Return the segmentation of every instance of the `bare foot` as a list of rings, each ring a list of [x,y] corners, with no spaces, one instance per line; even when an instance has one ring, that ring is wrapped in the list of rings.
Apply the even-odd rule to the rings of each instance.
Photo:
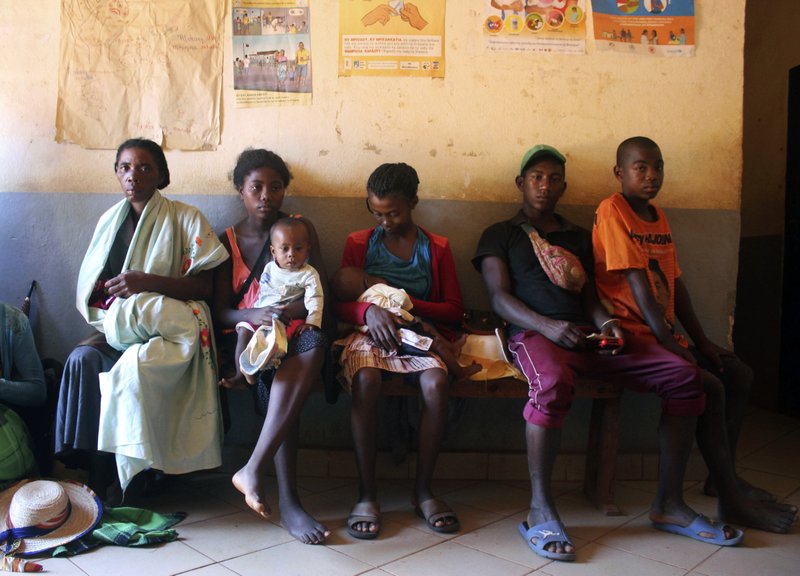
[[[766,502],[754,499],[744,498],[739,498],[734,502],[724,502],[721,498],[718,503],[718,512],[719,518],[727,522],[745,525],[754,528],[775,533],[785,533],[790,530],[798,512],[798,508],[792,505],[774,502]]]
[[[460,382],[468,380],[471,376],[480,372],[484,367],[480,364],[473,361],[470,365],[466,366],[459,366],[459,369],[453,373],[455,382]]]
[[[736,479],[738,488],[744,497],[752,500],[756,500],[764,502],[777,502],[777,497],[773,494],[763,489],[753,485],[737,475]],[[716,486],[709,476],[704,484],[703,493],[708,496],[717,497],[718,493]]]
[[[248,382],[243,374],[239,373],[232,377],[227,377],[221,378],[219,382],[219,386],[230,389],[244,390],[249,388]]]
[[[271,511],[268,505],[267,505],[263,487],[260,482],[257,474],[250,473],[245,466],[234,474],[232,481],[233,485],[245,496],[245,500],[248,506],[261,516],[266,519],[270,517]]]
[[[318,522],[309,514],[304,509],[298,501],[282,501],[280,504],[281,518],[281,524],[291,535],[299,541],[305,544],[323,544],[331,532],[322,524]]]

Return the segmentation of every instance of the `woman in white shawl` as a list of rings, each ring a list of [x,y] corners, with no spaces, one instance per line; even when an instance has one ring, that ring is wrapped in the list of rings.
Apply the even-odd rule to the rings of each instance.
[[[115,170],[125,198],[101,216],[79,272],[76,304],[83,317],[100,332],[76,348],[67,360],[60,391],[56,428],[56,452],[66,463],[90,468],[89,485],[103,498],[108,487],[118,478],[123,491],[137,473],[150,468],[172,475],[221,465],[221,422],[209,308],[204,301],[212,296],[212,269],[229,256],[203,215],[195,208],[163,197],[159,191],[169,185],[169,171],[162,148],[150,140],[136,139],[124,142],[116,153]]]

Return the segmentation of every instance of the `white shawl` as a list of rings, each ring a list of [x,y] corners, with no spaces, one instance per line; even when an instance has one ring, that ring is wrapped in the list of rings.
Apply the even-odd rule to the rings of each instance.
[[[115,238],[130,209],[129,203],[123,199],[101,217],[82,265],[78,280],[77,307],[87,321],[105,334],[110,345],[124,353],[109,372],[100,374],[101,401],[98,450],[115,453],[120,483],[124,489],[135,474],[150,466],[168,473],[182,473],[219,466],[221,462],[222,429],[217,386],[216,360],[208,305],[201,301],[182,301],[151,292],[115,299],[108,310],[89,307],[88,302],[95,283],[102,271]],[[215,267],[229,256],[204,216],[194,207],[166,199],[157,191],[147,204],[137,225],[122,270],[135,270],[171,277],[189,276]]]

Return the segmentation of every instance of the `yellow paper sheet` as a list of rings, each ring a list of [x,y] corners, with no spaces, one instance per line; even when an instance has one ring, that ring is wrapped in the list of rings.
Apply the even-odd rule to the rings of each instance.
[[[225,3],[208,0],[158,0],[131,1],[61,0],[61,37],[58,98],[56,120],[56,142],[70,141],[88,148],[113,149],[130,137],[147,137],[170,149],[214,150],[220,142],[220,110],[222,83]]]

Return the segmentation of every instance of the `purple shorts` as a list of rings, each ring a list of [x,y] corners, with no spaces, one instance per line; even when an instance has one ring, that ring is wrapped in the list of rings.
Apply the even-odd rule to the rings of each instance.
[[[656,340],[628,335],[625,347],[619,355],[605,355],[590,351],[575,351],[562,348],[537,332],[523,330],[510,338],[509,348],[515,363],[527,378],[529,385],[529,400],[524,409],[524,417],[527,422],[546,428],[561,428],[570,409],[574,396],[574,380],[576,376],[598,378],[616,382],[633,391],[655,393],[660,397],[664,413],[676,416],[697,416],[703,413],[705,406],[705,394],[699,368],[665,349]]]

